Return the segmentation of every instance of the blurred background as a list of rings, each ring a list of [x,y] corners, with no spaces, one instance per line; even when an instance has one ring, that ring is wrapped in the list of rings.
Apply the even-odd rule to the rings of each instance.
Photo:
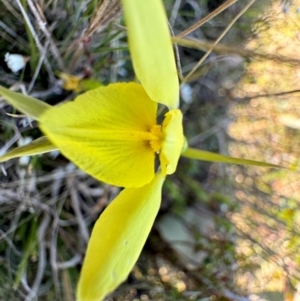
[[[300,245],[299,212],[300,180],[296,171],[193,161],[181,158],[176,174],[168,177],[163,189],[162,205],[154,226],[138,262],[128,278],[107,300],[137,300],[258,301],[300,301],[300,260],[299,249]],[[177,36],[211,13],[212,18],[183,37],[193,40],[189,48],[180,41],[176,47],[179,74],[182,80],[181,91],[181,108],[184,114],[184,130],[190,146],[235,157],[265,161],[296,170],[298,166],[300,118],[299,96],[300,58],[300,0],[259,0],[255,1],[187,0],[165,0],[165,5],[173,35]],[[1,165],[0,180],[0,300],[75,300],[75,289],[86,247],[93,224],[103,210],[118,193],[120,189],[97,181],[78,169],[57,151],[48,154],[11,160]],[[53,105],[72,99],[81,92],[114,82],[135,80],[127,44],[126,31],[119,2],[103,0],[12,0],[0,0],[0,84],[33,96]],[[42,135],[35,122],[20,114],[0,99],[0,155],[17,145],[23,145]]]

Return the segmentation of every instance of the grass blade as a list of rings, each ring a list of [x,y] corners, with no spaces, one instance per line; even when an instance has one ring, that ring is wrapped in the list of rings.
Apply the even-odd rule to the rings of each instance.
[[[42,113],[46,110],[51,106],[39,100],[29,96],[21,94],[21,93],[14,92],[1,86],[0,87],[0,95],[4,97],[6,100],[8,102],[23,113],[37,120],[38,120]]]
[[[48,139],[47,137],[42,137],[33,141],[29,144],[19,147],[16,148],[8,152],[2,156],[0,156],[0,162],[2,162],[6,161],[10,159],[17,158],[23,156],[28,156],[40,154],[48,152],[55,150],[57,150],[57,147],[52,144]]]
[[[185,152],[180,155],[187,158],[188,158],[205,161],[214,162],[226,163],[233,164],[240,164],[245,165],[260,166],[265,167],[280,168],[284,168],[284,167],[277,165],[265,162],[252,160],[245,159],[232,157],[219,154],[201,150],[192,148],[188,148]]]

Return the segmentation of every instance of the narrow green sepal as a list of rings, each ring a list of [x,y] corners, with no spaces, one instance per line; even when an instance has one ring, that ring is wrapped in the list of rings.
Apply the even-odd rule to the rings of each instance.
[[[192,148],[188,148],[180,155],[187,158],[188,158],[205,161],[214,162],[226,163],[235,164],[249,165],[256,166],[268,167],[277,168],[286,168],[281,166],[269,163],[259,161],[244,159],[227,156],[219,154],[201,150]]]
[[[7,152],[7,153],[2,156],[0,156],[0,162],[4,162],[11,159],[20,157],[25,156],[30,156],[49,152],[55,150],[57,150],[57,147],[52,144],[48,139],[47,137],[42,137],[37,139],[26,145],[18,147]]]
[[[29,96],[24,95],[20,93],[14,92],[1,86],[0,87],[0,96],[4,96],[2,97],[10,104],[17,109],[23,113],[36,120],[39,120],[41,114],[51,106],[39,100]]]

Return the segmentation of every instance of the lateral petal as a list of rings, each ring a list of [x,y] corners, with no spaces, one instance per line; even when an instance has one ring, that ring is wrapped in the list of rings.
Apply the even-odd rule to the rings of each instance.
[[[161,173],[157,173],[152,181],[148,184],[140,188],[125,188],[101,215],[94,227],[91,238],[89,242],[77,289],[77,297],[78,301],[100,301],[109,293],[115,289],[118,285],[124,281],[132,269],[139,256],[151,229],[160,206],[161,198],[161,190],[164,179]]]
[[[157,104],[148,97],[141,85],[133,83],[118,83],[92,90],[81,95],[72,102],[48,109],[40,118],[40,127],[54,145],[58,147],[64,155],[89,174],[100,180],[114,185],[128,187],[138,187],[150,182],[154,175],[154,163],[155,155],[153,150],[147,141],[155,138],[150,132],[151,127],[156,124],[156,116]]]
[[[122,0],[128,32],[129,46],[135,72],[137,76],[150,98],[154,101],[164,104],[172,109],[177,108],[179,101],[179,85],[177,72],[171,38],[166,16],[163,5],[161,0],[142,1],[140,0]]]

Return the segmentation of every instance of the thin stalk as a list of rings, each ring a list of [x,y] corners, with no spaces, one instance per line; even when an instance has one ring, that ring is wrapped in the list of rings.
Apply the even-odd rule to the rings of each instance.
[[[188,74],[183,80],[183,83],[187,82],[190,78],[192,75],[205,60],[210,54],[213,50],[216,45],[217,45],[230,29],[234,24],[248,9],[256,0],[251,0],[238,14],[229,24],[217,39],[213,44],[211,48],[210,48],[200,60]]]

